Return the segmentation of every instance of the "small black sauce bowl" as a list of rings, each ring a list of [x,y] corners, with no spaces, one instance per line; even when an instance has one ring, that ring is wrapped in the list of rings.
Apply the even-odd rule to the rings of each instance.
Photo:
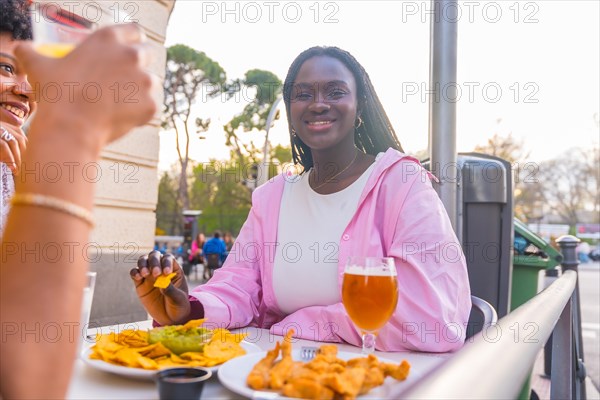
[[[175,400],[192,399],[196,400],[200,398],[205,381],[209,379],[213,374],[209,369],[199,368],[175,368],[163,369],[156,373],[155,378],[158,386],[159,396],[161,400],[171,399]]]

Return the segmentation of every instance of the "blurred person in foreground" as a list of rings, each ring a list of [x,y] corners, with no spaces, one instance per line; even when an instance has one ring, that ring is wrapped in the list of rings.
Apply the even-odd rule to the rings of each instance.
[[[402,153],[400,143],[365,70],[350,53],[335,47],[315,47],[302,52],[291,64],[283,89],[294,162],[304,169],[298,176],[280,175],[253,191],[251,210],[223,267],[216,271],[211,280],[188,293],[181,269],[172,256],[151,253],[138,259],[138,267],[130,272],[140,301],[159,324],[168,325],[202,317],[218,327],[243,327],[249,325],[270,329],[271,334],[282,335],[293,326],[296,337],[329,342],[344,342],[360,346],[361,338],[347,314],[341,300],[341,288],[345,263],[350,255],[394,257],[399,295],[397,305],[390,320],[378,333],[377,350],[445,352],[459,349],[463,346],[471,304],[466,261],[443,205],[431,184],[432,177],[414,158]],[[156,276],[172,272],[178,274],[165,290],[152,287]]]
[[[35,89],[49,84],[73,88],[71,96],[62,96],[50,102],[40,96],[37,112],[30,125],[28,149],[22,156],[22,171],[40,170],[47,165],[63,168],[52,182],[46,182],[34,173],[21,174],[16,183],[16,189],[4,234],[0,242],[1,265],[0,272],[0,318],[3,339],[0,343],[0,398],[53,399],[65,397],[76,356],[83,289],[88,266],[81,249],[86,243],[94,223],[92,211],[95,184],[85,179],[84,166],[99,160],[102,147],[151,119],[157,108],[151,93],[159,84],[145,69],[149,62],[149,49],[144,42],[144,34],[137,25],[131,24],[104,28],[94,33],[64,58],[48,58],[36,53],[31,44],[10,42],[16,71],[24,71]],[[93,103],[87,100],[82,90],[84,85],[70,85],[74,82],[94,82],[103,94]],[[125,101],[126,90],[114,91],[115,84],[122,88],[132,83],[138,88],[135,102]],[[48,260],[37,250],[48,246],[58,247],[61,251]],[[59,333],[51,340],[43,336],[49,326]],[[3,41],[2,51],[8,50]]]
[[[18,64],[13,51],[20,40],[32,40],[31,23],[28,12],[27,2],[23,0],[0,0],[0,237],[4,229],[10,205],[10,200],[15,190],[15,177],[18,173],[21,165],[21,157],[26,148],[27,140],[22,128],[28,118],[34,111],[36,106],[26,74],[22,68],[18,68]]]

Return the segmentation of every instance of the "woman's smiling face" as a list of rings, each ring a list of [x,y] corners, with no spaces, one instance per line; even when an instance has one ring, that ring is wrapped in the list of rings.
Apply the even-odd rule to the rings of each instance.
[[[350,136],[354,140],[354,126],[357,115],[357,91],[355,79],[350,70],[338,59],[328,56],[315,56],[305,61],[299,70],[294,82],[294,86],[291,96],[291,103],[290,107],[292,124],[299,138],[312,150],[322,150],[329,149],[339,144]]]
[[[23,70],[19,64],[14,54],[14,50],[19,42],[14,40],[9,32],[0,32],[0,124],[10,125],[20,128],[35,109],[31,87]]]

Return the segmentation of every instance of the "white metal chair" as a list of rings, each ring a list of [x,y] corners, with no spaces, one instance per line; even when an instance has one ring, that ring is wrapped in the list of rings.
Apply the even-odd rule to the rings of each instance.
[[[467,330],[467,339],[476,334],[486,327],[496,324],[498,320],[498,316],[496,311],[490,303],[476,296],[471,295],[472,307]]]

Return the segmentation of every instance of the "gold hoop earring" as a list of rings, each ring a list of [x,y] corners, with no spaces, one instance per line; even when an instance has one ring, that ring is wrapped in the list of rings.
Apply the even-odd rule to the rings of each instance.
[[[361,117],[359,116],[357,120],[357,124],[355,124],[355,129],[357,129],[361,126],[363,125],[363,121]]]
[[[297,136],[296,132],[294,128],[292,128],[291,131],[292,138],[293,137],[295,138]]]

